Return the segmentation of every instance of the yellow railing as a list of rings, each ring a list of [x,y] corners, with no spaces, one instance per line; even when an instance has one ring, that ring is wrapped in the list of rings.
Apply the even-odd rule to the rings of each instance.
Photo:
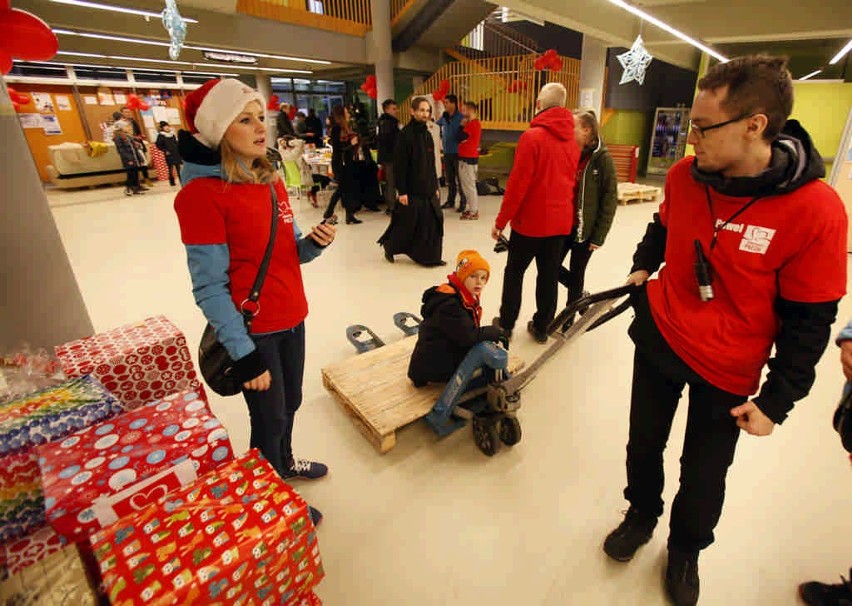
[[[568,91],[567,107],[572,109],[577,107],[579,92],[580,61],[562,56],[563,68],[559,71],[536,71],[533,64],[538,55],[526,55],[450,62],[441,67],[437,72],[415,89],[413,96],[430,94],[438,89],[442,80],[449,80],[451,93],[456,94],[461,101],[469,100],[477,102],[480,108],[480,117],[484,129],[515,130],[525,130],[534,116],[536,98],[539,89],[548,82],[561,82]],[[521,83],[516,92],[510,92],[516,81]]]
[[[418,0],[391,0],[391,24],[393,28],[402,17]]]
[[[347,34],[364,36],[372,28],[371,17],[370,0],[322,0],[322,14],[308,11],[306,0],[237,0],[237,12],[246,15]]]

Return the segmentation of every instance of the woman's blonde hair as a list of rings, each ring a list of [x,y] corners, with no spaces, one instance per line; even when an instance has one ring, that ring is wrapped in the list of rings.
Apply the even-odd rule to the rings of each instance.
[[[223,176],[228,183],[236,183],[266,184],[277,182],[279,175],[270,161],[265,155],[256,159],[248,166],[240,160],[228,142],[227,138],[223,138],[220,147]]]
[[[592,110],[581,110],[574,113],[575,118],[583,128],[587,128],[591,129],[591,142],[596,142],[599,138],[599,124],[594,111]]]

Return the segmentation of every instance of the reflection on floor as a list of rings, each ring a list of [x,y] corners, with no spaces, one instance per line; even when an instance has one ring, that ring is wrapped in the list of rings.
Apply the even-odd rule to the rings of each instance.
[[[663,604],[662,579],[667,522],[662,522],[652,542],[627,566],[608,561],[601,550],[602,539],[621,517],[632,349],[627,335],[628,313],[562,351],[524,393],[522,443],[490,460],[480,454],[465,430],[439,442],[421,423],[401,431],[397,448],[379,457],[322,387],[319,368],[355,353],[343,338],[346,325],[363,322],[388,341],[402,337],[390,320],[395,311],[418,311],[422,290],[443,280],[449,269],[422,269],[403,259],[388,265],[375,242],[387,224],[385,214],[362,213],[363,226],[340,226],[338,240],[320,259],[303,268],[311,312],[307,321],[308,349],[303,405],[296,432],[297,454],[329,463],[330,478],[298,488],[327,515],[319,536],[328,576],[318,592],[329,606],[416,605],[606,605]],[[796,604],[795,587],[803,579],[833,580],[850,566],[852,474],[829,421],[843,381],[834,345],[821,362],[814,392],[770,438],[743,437],[728,482],[728,499],[715,544],[701,558],[702,603],[713,605]],[[159,183],[151,193],[126,198],[120,187],[49,194],[56,220],[96,328],[102,330],[158,313],[167,314],[195,344],[205,323],[192,300],[185,258],[172,205],[175,190]],[[587,287],[597,291],[623,283],[633,251],[656,205],[639,204],[619,208],[612,234],[591,261]],[[483,296],[486,320],[498,311],[505,255],[493,254],[489,233],[500,199],[482,198],[479,222],[460,222],[454,212],[446,213],[445,259],[452,261],[461,248],[480,249],[492,263],[493,277]],[[242,400],[213,397],[212,406],[229,430],[237,452],[248,447],[248,419]],[[676,485],[685,414],[678,412],[667,459],[666,503],[670,505]],[[293,204],[303,231],[320,220],[321,214],[304,199]],[[529,360],[541,349],[521,330],[512,350]],[[520,327],[534,311],[533,272],[528,272]],[[852,315],[852,304],[843,302],[838,326]]]

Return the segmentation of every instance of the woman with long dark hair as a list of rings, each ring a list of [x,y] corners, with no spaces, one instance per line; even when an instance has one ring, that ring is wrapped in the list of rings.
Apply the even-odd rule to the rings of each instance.
[[[341,106],[335,106],[332,110],[331,118],[333,123],[329,136],[333,151],[332,156],[332,170],[338,185],[338,191],[334,194],[324,215],[326,218],[332,215],[338,200],[342,197],[347,224],[358,224],[363,223],[354,215],[360,208],[356,193],[357,189],[355,181],[354,164],[360,149],[358,136],[351,128],[349,123],[350,119],[349,112]]]

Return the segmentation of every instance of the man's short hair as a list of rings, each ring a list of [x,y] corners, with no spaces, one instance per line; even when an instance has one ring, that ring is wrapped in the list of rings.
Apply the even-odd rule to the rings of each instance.
[[[122,115],[121,113],[116,111],[117,112],[113,112],[112,116],[113,120],[118,121],[116,120],[121,120],[123,116]]]
[[[554,107],[564,107],[567,100],[567,90],[561,83],[548,83],[543,86],[538,95],[538,99],[542,110],[548,109]]]
[[[465,106],[469,108],[474,112],[478,112],[479,109],[478,104],[472,101],[468,101],[464,103]]]
[[[386,111],[389,107],[393,105],[397,105],[396,101],[393,99],[389,98],[382,102],[382,109]]]
[[[458,99],[456,95],[452,94],[448,94],[447,96],[446,94],[445,100],[454,104],[454,105],[458,105]]]
[[[780,133],[792,111],[794,96],[792,78],[787,66],[787,58],[767,55],[751,55],[735,58],[725,63],[720,63],[712,67],[698,83],[698,90],[703,91],[714,91],[727,86],[727,95],[721,105],[732,117],[743,117],[756,114],[766,114],[768,121],[763,137],[767,140],[772,140]]]
[[[422,103],[426,103],[430,105],[431,109],[431,105],[429,102],[424,96],[413,97],[411,104],[411,108],[416,111]]]

